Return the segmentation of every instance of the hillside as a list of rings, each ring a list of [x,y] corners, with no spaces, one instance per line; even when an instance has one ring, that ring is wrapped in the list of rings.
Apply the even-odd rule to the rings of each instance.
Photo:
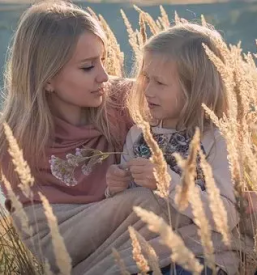
[[[221,31],[225,38],[229,43],[236,44],[240,40],[242,40],[242,47],[246,52],[249,51],[256,52],[255,41],[257,37],[256,24],[257,26],[257,3],[244,3],[236,1],[224,3],[198,4],[176,5],[163,5],[172,20],[175,11],[177,11],[180,16],[192,21],[199,21],[200,15],[204,14],[208,22],[214,24],[217,30]],[[130,3],[91,3],[79,2],[78,4],[83,6],[85,8],[89,6],[94,9],[96,13],[101,13],[107,20],[114,32],[120,44],[122,49],[125,53],[126,59],[126,65],[129,71],[132,63],[131,49],[130,46],[127,42],[127,37],[126,30],[120,15],[120,9],[124,10],[135,29],[137,25],[138,19],[138,15]],[[12,35],[17,25],[20,16],[27,6],[26,4],[5,4],[1,3],[0,8],[0,74],[4,64],[5,54]],[[159,5],[153,5],[151,6],[145,6],[143,9],[150,13],[156,19],[159,15]],[[1,76],[0,78],[0,87],[1,85]]]

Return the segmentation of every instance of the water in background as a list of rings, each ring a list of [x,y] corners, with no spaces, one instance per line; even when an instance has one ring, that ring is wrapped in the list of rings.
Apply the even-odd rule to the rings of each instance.
[[[170,16],[170,19],[173,19],[174,12],[177,11],[180,16],[190,20],[199,21],[200,15],[204,14],[208,22],[214,24],[216,28],[221,31],[228,42],[233,44],[237,44],[239,40],[243,41],[242,46],[245,51],[250,51],[255,52],[255,38],[257,38],[257,31],[256,27],[257,23],[257,3],[230,2],[230,3],[197,4],[193,5],[164,5],[164,7]],[[125,54],[127,71],[130,70],[132,62],[132,51],[127,39],[127,33],[120,14],[120,9],[123,8],[134,28],[138,28],[138,14],[130,4],[123,4],[109,3],[95,4],[82,2],[84,3],[78,3],[85,8],[89,5],[97,13],[103,15],[114,32]],[[18,21],[22,13],[29,5],[5,4],[0,4],[0,88],[3,84],[3,79],[2,77],[7,48],[10,42]],[[156,19],[159,15],[159,6],[150,6],[148,7],[143,7],[143,9],[150,13]]]

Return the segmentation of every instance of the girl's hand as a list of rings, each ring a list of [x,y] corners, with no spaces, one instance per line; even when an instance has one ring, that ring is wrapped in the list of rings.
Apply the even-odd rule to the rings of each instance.
[[[109,193],[111,196],[118,193],[123,191],[127,189],[131,180],[131,177],[130,172],[122,169],[117,165],[112,165],[108,168],[106,176],[106,181]]]
[[[128,166],[135,183],[143,187],[145,187],[154,190],[157,188],[157,183],[155,175],[155,170],[156,172],[155,165],[148,159],[140,158],[136,158],[131,160],[127,163]]]

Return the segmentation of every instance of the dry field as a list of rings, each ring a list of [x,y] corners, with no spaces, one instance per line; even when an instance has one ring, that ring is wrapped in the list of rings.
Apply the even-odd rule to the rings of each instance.
[[[225,44],[219,45],[223,55],[226,65],[212,55],[212,53],[207,51],[210,58],[214,63],[220,72],[227,88],[228,95],[230,99],[228,116],[220,120],[209,110],[206,107],[206,111],[214,122],[219,128],[223,136],[226,138],[230,161],[231,166],[232,178],[235,184],[235,193],[237,197],[239,209],[244,217],[245,214],[242,202],[244,202],[243,193],[257,191],[257,146],[256,138],[257,104],[257,74],[253,54],[242,55],[237,47],[228,48]],[[2,214],[0,236],[0,274],[43,274],[41,267],[23,246],[9,220],[3,210],[4,209],[0,209]],[[129,33],[129,40],[136,56],[140,56],[140,51],[145,39],[145,26],[150,26],[151,33],[157,33],[162,30],[169,27],[169,22],[167,15],[163,9],[161,9],[161,16],[157,23],[150,15],[140,11],[141,17],[140,31],[136,32],[132,29],[125,15],[123,17]],[[118,76],[122,76],[123,68],[123,53],[120,52],[120,48],[112,32],[104,20],[98,17],[98,19],[106,32],[108,39],[108,55],[106,67],[108,73]],[[178,236],[171,230],[167,224],[159,223],[157,218],[141,209],[136,209],[137,214],[158,233],[166,232],[166,236],[161,237],[172,236],[173,240],[178,240]],[[245,275],[249,274],[253,274],[253,269],[257,267],[257,256],[255,251],[250,255],[245,255],[240,266],[239,274]],[[7,138],[10,142],[10,150],[14,151],[13,158],[19,160],[21,156],[21,152],[17,150],[17,145],[13,140],[12,134],[6,124],[6,134]],[[131,228],[130,234],[135,246],[145,244],[141,237]],[[144,134],[148,137],[147,141],[149,146],[153,146],[153,141],[147,125],[145,125]],[[22,209],[17,200],[13,197],[13,203],[19,215],[23,214]],[[155,160],[161,166],[163,159],[155,148],[153,151],[157,153]],[[18,167],[17,171],[24,171],[24,167],[20,161],[15,161]],[[177,16],[174,21],[178,24],[182,24],[186,22]],[[160,188],[166,188],[165,177],[163,177],[163,182],[160,183]],[[23,173],[20,176],[22,186],[26,184]],[[2,174],[2,180],[8,188],[9,184]],[[44,204],[45,209],[49,212],[47,201],[45,199]],[[49,220],[49,225],[53,227],[53,219]],[[227,231],[225,227],[220,230],[222,234]],[[218,202],[218,198],[216,202],[210,200],[210,204]],[[69,262],[68,255],[66,259],[66,264]],[[139,259],[138,255],[134,255],[135,259]],[[202,24],[206,23],[202,17]],[[47,267],[44,274],[48,274]],[[163,175],[163,173],[159,171],[159,175]],[[12,189],[8,190],[12,195]],[[208,164],[204,163],[206,169]],[[209,192],[214,192],[214,188]],[[61,242],[61,237],[57,240]],[[64,247],[62,243],[59,247]],[[240,148],[244,148],[243,152]],[[188,184],[186,180],[184,184]],[[188,199],[185,195],[184,199]],[[62,252],[66,255],[66,251]],[[193,155],[193,148],[191,152]],[[214,216],[218,214],[213,213]]]

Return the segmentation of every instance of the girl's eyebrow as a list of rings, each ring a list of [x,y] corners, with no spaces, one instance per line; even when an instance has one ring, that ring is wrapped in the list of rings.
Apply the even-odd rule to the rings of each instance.
[[[99,58],[99,56],[94,56],[96,57],[91,57],[84,59],[80,60],[79,63],[85,63],[83,62],[93,61]]]
[[[103,54],[91,57],[86,58],[79,61],[79,63],[82,63],[90,61],[94,61],[100,58],[105,58],[105,54],[103,52]]]

